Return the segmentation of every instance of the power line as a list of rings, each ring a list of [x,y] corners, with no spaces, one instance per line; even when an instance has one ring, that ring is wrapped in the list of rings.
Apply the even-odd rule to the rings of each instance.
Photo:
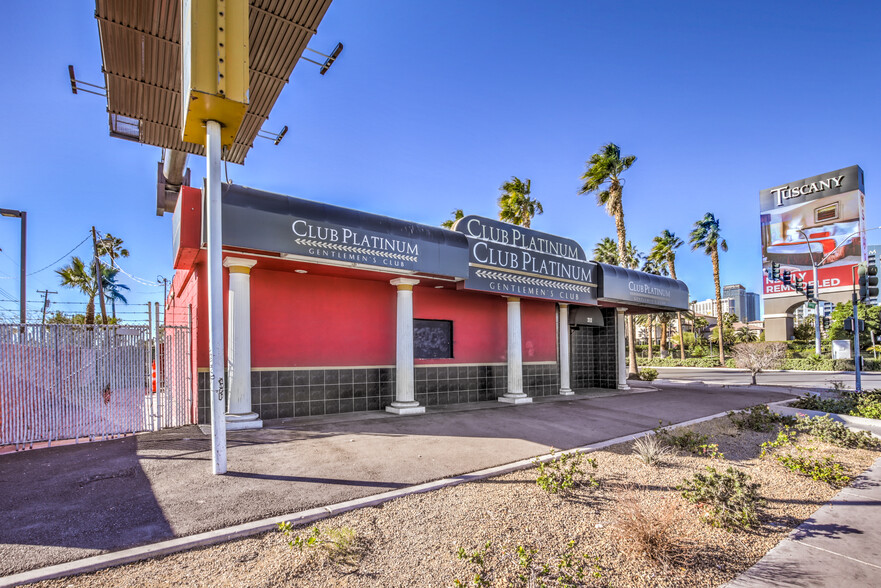
[[[78,244],[72,249],[68,252],[51,263],[40,269],[25,275],[31,276],[46,270],[50,268],[71,254],[75,251],[92,236],[89,234]]]

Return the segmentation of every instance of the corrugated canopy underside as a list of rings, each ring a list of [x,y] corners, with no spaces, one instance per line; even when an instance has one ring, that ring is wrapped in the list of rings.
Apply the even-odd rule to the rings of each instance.
[[[204,146],[184,142],[181,138],[181,64],[180,47],[181,25],[180,0],[96,0],[96,9],[106,86],[111,135],[138,141],[145,144],[203,155]],[[250,102],[242,125],[225,160],[242,164],[254,141],[332,0],[250,0],[249,20]]]

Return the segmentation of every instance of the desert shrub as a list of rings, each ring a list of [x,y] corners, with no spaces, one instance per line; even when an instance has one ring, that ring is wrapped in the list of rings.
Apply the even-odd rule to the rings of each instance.
[[[844,391],[837,397],[825,398],[809,393],[793,402],[790,406],[807,410],[813,410],[837,414],[843,414],[868,418],[881,419],[881,390],[875,390],[866,392]]]
[[[802,474],[816,480],[825,482],[836,488],[842,488],[850,484],[852,478],[845,474],[843,467],[834,460],[834,455],[827,455],[820,459],[813,458],[808,454],[809,450],[805,448],[797,447],[799,454],[783,454],[776,456],[776,460],[792,471]]]
[[[719,451],[719,446],[715,443],[709,443],[709,436],[689,430],[677,434],[661,426],[654,430],[657,437],[665,443],[673,448],[689,452],[696,455],[708,457],[712,459],[724,459],[724,454]]]
[[[470,553],[460,546],[457,552],[457,558],[475,566],[474,574],[470,583],[474,586],[482,587],[491,585],[489,579],[489,572],[487,568],[487,557],[492,545],[491,541],[488,541],[484,544],[483,549],[478,549]],[[454,579],[453,584],[458,587],[468,586],[469,582],[464,582],[458,579]]]
[[[791,424],[796,420],[792,417],[788,417],[774,413],[766,404],[759,404],[739,413],[729,412],[728,417],[735,426],[739,429],[746,429],[758,432],[769,432],[778,423],[784,423]]]
[[[539,471],[536,481],[537,485],[550,494],[567,493],[574,487],[583,486],[590,486],[595,487],[599,485],[591,473],[586,472],[582,468],[586,465],[595,470],[598,466],[595,458],[588,458],[581,452],[574,452],[564,453],[554,458],[555,450],[551,448],[551,459],[545,463],[537,459],[533,462]]]
[[[640,369],[640,379],[644,381],[652,381],[656,379],[658,375],[658,370],[648,367],[644,367]]]
[[[839,414],[848,414],[854,407],[855,403],[847,393],[838,398],[824,398],[816,394],[809,393],[789,404],[791,407],[807,410],[811,410]]]
[[[707,466],[706,473],[696,472],[691,480],[686,480],[676,488],[682,491],[682,496],[690,502],[707,507],[702,518],[712,525],[728,529],[741,527],[748,528],[758,523],[759,509],[766,503],[758,494],[759,484],[751,481],[750,475],[729,466],[725,472],[720,473],[714,468]]]
[[[661,462],[664,458],[670,454],[670,447],[663,442],[657,435],[647,435],[638,439],[634,442],[633,449],[634,454],[644,463],[648,465],[655,465]]]
[[[807,434],[837,446],[848,448],[873,449],[880,447],[879,441],[867,431],[851,431],[842,423],[825,415],[818,417],[799,417],[793,427],[796,431]]]
[[[329,560],[334,563],[352,566],[357,564],[364,549],[363,542],[354,530],[348,527],[334,528],[328,529],[322,532],[317,526],[313,526],[306,536],[295,535],[294,526],[286,521],[278,524],[279,529],[286,538],[289,547],[301,550],[315,548],[322,550],[327,554]]]
[[[613,538],[618,548],[626,557],[634,559],[642,558],[665,566],[672,565],[683,566],[689,563],[688,553],[679,529],[682,516],[680,509],[670,503],[663,508],[645,508],[634,491],[628,491],[621,498],[616,509],[617,517],[613,527]]]

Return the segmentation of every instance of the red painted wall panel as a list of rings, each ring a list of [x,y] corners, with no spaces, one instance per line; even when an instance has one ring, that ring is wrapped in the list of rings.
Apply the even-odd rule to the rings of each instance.
[[[279,367],[395,365],[395,288],[387,282],[348,279],[263,270],[257,266],[251,272],[251,293],[252,367]]]
[[[258,266],[251,271],[251,295],[252,367],[291,367],[395,365],[396,289],[387,282],[352,279],[263,270]],[[504,363],[507,356],[507,300],[501,296],[415,286],[414,291],[414,318],[453,320],[454,359],[416,360],[416,364],[449,363]],[[524,362],[556,361],[555,303],[521,300],[521,321]],[[199,367],[208,367],[207,269],[200,263],[182,293],[177,294],[174,304],[182,306],[174,314],[185,313],[186,303],[194,306],[194,341],[196,361]],[[224,271],[224,315],[226,323],[228,276]]]
[[[556,325],[556,304],[551,302],[521,299],[521,324],[524,362],[549,361],[557,361],[556,348],[557,344]]]

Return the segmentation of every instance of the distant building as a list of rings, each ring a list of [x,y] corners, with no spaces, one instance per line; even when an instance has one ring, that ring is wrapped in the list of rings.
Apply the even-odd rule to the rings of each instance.
[[[695,301],[690,304],[691,311],[695,314],[706,315],[715,317],[718,315],[716,301],[714,298],[701,301]],[[721,310],[723,314],[728,313],[735,314],[735,301],[731,298],[722,298],[721,303]]]
[[[754,321],[759,320],[759,294],[746,291],[745,287],[739,284],[727,285],[723,287],[723,297],[732,299],[734,303],[734,310],[731,312],[737,316],[741,322],[748,323]]]
[[[831,302],[824,302],[820,301],[815,309],[808,308],[808,303],[806,302],[795,310],[794,319],[797,323],[802,321],[807,318],[812,318],[818,310],[821,317],[829,317],[835,305]]]

